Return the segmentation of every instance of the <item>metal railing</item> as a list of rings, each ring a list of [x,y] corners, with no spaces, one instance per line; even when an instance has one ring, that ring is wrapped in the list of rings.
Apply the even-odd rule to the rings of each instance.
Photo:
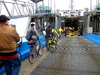
[[[36,7],[41,6],[39,5],[46,6],[44,4],[44,0],[42,0],[42,4],[39,4],[31,1],[31,0],[26,1],[22,0],[24,1],[18,0],[0,0],[0,15],[5,14],[3,15],[7,15],[10,19],[20,18],[24,17],[28,17],[32,15],[34,15],[36,10],[35,11]],[[49,1],[49,0],[48,1],[48,7],[52,8],[51,9],[51,13],[55,13],[55,9],[56,11],[55,6],[56,5],[55,0],[54,1],[54,8],[52,5],[52,0]],[[41,14],[40,10],[37,10],[40,12],[37,14]]]
[[[34,9],[35,5],[34,7],[35,4],[31,2],[27,2],[14,0],[8,2],[3,0],[1,0],[0,3],[0,15],[5,14],[6,15],[10,18],[15,18],[22,17],[26,17],[34,14]]]

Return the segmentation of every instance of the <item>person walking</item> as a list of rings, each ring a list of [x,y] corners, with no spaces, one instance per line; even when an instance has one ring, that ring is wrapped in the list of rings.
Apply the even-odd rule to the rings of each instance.
[[[34,47],[36,51],[38,56],[38,51],[36,45],[36,41],[39,40],[39,36],[37,30],[36,32],[35,25],[33,24],[31,24],[31,29],[28,30],[26,36],[27,41],[28,39],[28,45],[32,45],[30,47],[31,50],[34,45]]]
[[[46,34],[45,38],[48,39],[52,34],[52,29],[50,24],[46,29]]]
[[[49,49],[48,45],[49,45],[48,41],[51,35],[52,36],[53,36],[52,31],[51,25],[49,25],[46,29],[46,34],[45,38],[47,39],[45,39],[46,43],[46,47],[48,51],[49,50],[48,47]]]
[[[2,60],[2,62],[3,62],[6,74],[7,75],[18,75],[21,67],[21,62],[19,58],[18,57],[18,56],[16,49],[16,45],[17,47],[16,43],[20,41],[20,39],[19,35],[14,27],[10,27],[8,24],[10,23],[7,21],[11,20],[7,17],[8,16],[2,15],[0,17],[0,60]]]

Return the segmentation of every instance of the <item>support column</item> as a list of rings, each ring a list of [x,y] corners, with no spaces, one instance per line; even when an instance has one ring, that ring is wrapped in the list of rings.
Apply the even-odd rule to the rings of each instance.
[[[86,31],[88,34],[88,29],[90,25],[90,15],[88,15],[88,19],[87,24]]]
[[[56,14],[55,17],[55,28],[58,28],[58,22]]]

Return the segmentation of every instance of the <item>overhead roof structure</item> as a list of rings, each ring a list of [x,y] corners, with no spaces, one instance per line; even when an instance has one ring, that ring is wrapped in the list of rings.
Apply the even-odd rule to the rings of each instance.
[[[36,3],[37,3],[44,0],[30,0]]]

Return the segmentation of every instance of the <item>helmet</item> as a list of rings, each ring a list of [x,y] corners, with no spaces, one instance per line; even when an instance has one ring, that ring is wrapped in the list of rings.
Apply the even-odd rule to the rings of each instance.
[[[4,15],[1,15],[0,18],[0,23],[4,23],[8,20],[11,20],[9,18]]]

